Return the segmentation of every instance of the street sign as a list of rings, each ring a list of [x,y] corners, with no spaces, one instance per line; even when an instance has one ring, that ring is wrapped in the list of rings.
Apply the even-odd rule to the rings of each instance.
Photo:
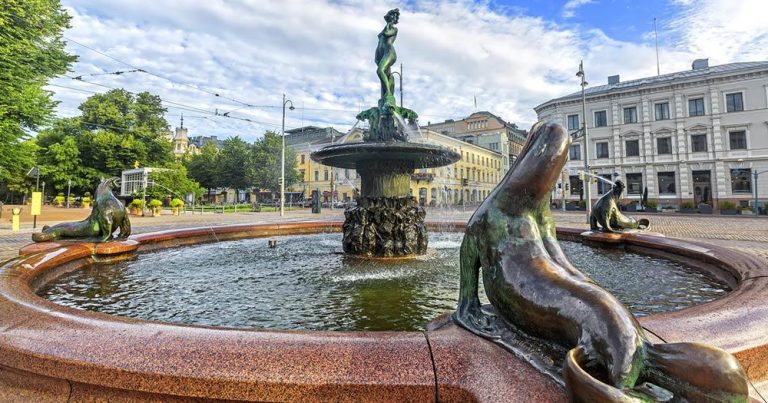
[[[31,215],[36,216],[41,214],[42,196],[42,192],[32,192],[31,207]]]
[[[28,177],[38,177],[40,176],[39,167],[35,166],[28,171],[26,175]]]

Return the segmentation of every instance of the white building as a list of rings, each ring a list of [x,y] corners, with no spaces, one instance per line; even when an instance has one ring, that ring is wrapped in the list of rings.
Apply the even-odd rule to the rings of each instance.
[[[719,201],[728,200],[744,206],[751,205],[755,183],[752,173],[768,170],[768,62],[734,63],[709,67],[706,58],[694,61],[691,70],[623,82],[616,76],[609,77],[607,85],[586,87],[586,109],[589,138],[588,151],[590,171],[607,178],[621,178],[627,185],[626,198],[640,200],[644,188],[648,187],[648,198],[657,200],[660,206],[678,206],[681,201],[690,201],[718,206]],[[583,123],[581,91],[548,101],[534,108],[539,119],[558,122],[574,133]],[[565,176],[569,175],[566,199],[579,201],[581,184],[577,173],[584,168],[583,139],[571,145]],[[768,172],[759,176],[758,196],[761,202],[768,200]],[[593,202],[605,189],[603,184],[591,184]]]

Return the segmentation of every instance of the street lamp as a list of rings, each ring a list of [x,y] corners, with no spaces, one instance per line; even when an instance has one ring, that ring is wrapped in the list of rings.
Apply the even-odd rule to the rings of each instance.
[[[588,84],[585,79],[585,75],[583,67],[583,59],[580,63],[578,72],[575,75],[581,79],[582,108],[582,118],[583,122],[582,127],[584,143],[584,166],[585,176],[583,184],[585,198],[586,200],[586,220],[588,224],[590,220],[591,210],[590,185],[586,175],[589,171],[588,157],[589,153],[588,132],[587,128],[586,107],[585,89]]]
[[[768,173],[768,169],[763,171],[757,172],[758,171],[753,172],[753,181],[754,195],[753,212],[756,216],[759,212],[758,207],[758,179],[759,175],[764,173]],[[764,208],[768,208],[768,206],[764,206]]]
[[[281,194],[280,201],[280,216],[283,217],[284,215],[285,193],[285,123],[286,105],[290,104],[289,110],[293,110],[295,109],[291,100],[287,100],[285,94],[283,94],[282,113],[282,124],[281,135],[282,139],[281,160],[281,170],[280,193]]]

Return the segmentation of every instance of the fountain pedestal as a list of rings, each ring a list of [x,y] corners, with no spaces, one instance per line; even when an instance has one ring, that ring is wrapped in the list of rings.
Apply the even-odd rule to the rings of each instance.
[[[424,209],[410,193],[411,176],[416,169],[444,166],[461,159],[458,153],[435,145],[404,142],[365,142],[328,146],[312,154],[311,159],[324,165],[357,170],[361,180],[360,194],[357,198],[357,206],[346,210],[343,231],[343,247],[346,254],[381,257],[400,257],[424,254],[429,243],[424,219],[426,214]]]

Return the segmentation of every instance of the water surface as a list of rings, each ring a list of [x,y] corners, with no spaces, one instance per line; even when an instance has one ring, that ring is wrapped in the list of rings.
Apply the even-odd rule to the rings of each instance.
[[[146,319],[199,325],[321,330],[422,330],[425,324],[440,314],[454,309],[457,301],[459,278],[459,247],[463,233],[430,233],[430,254],[415,259],[375,260],[344,257],[340,254],[341,234],[324,234],[277,237],[278,248],[269,249],[266,238],[241,240],[174,248],[139,255],[136,260],[111,265],[95,264],[58,278],[40,291],[40,295],[63,305],[111,314]],[[566,253],[575,266],[586,272],[601,285],[610,290],[637,315],[676,310],[715,299],[727,293],[727,286],[691,269],[669,261],[611,249],[594,248],[573,242],[561,242]]]

